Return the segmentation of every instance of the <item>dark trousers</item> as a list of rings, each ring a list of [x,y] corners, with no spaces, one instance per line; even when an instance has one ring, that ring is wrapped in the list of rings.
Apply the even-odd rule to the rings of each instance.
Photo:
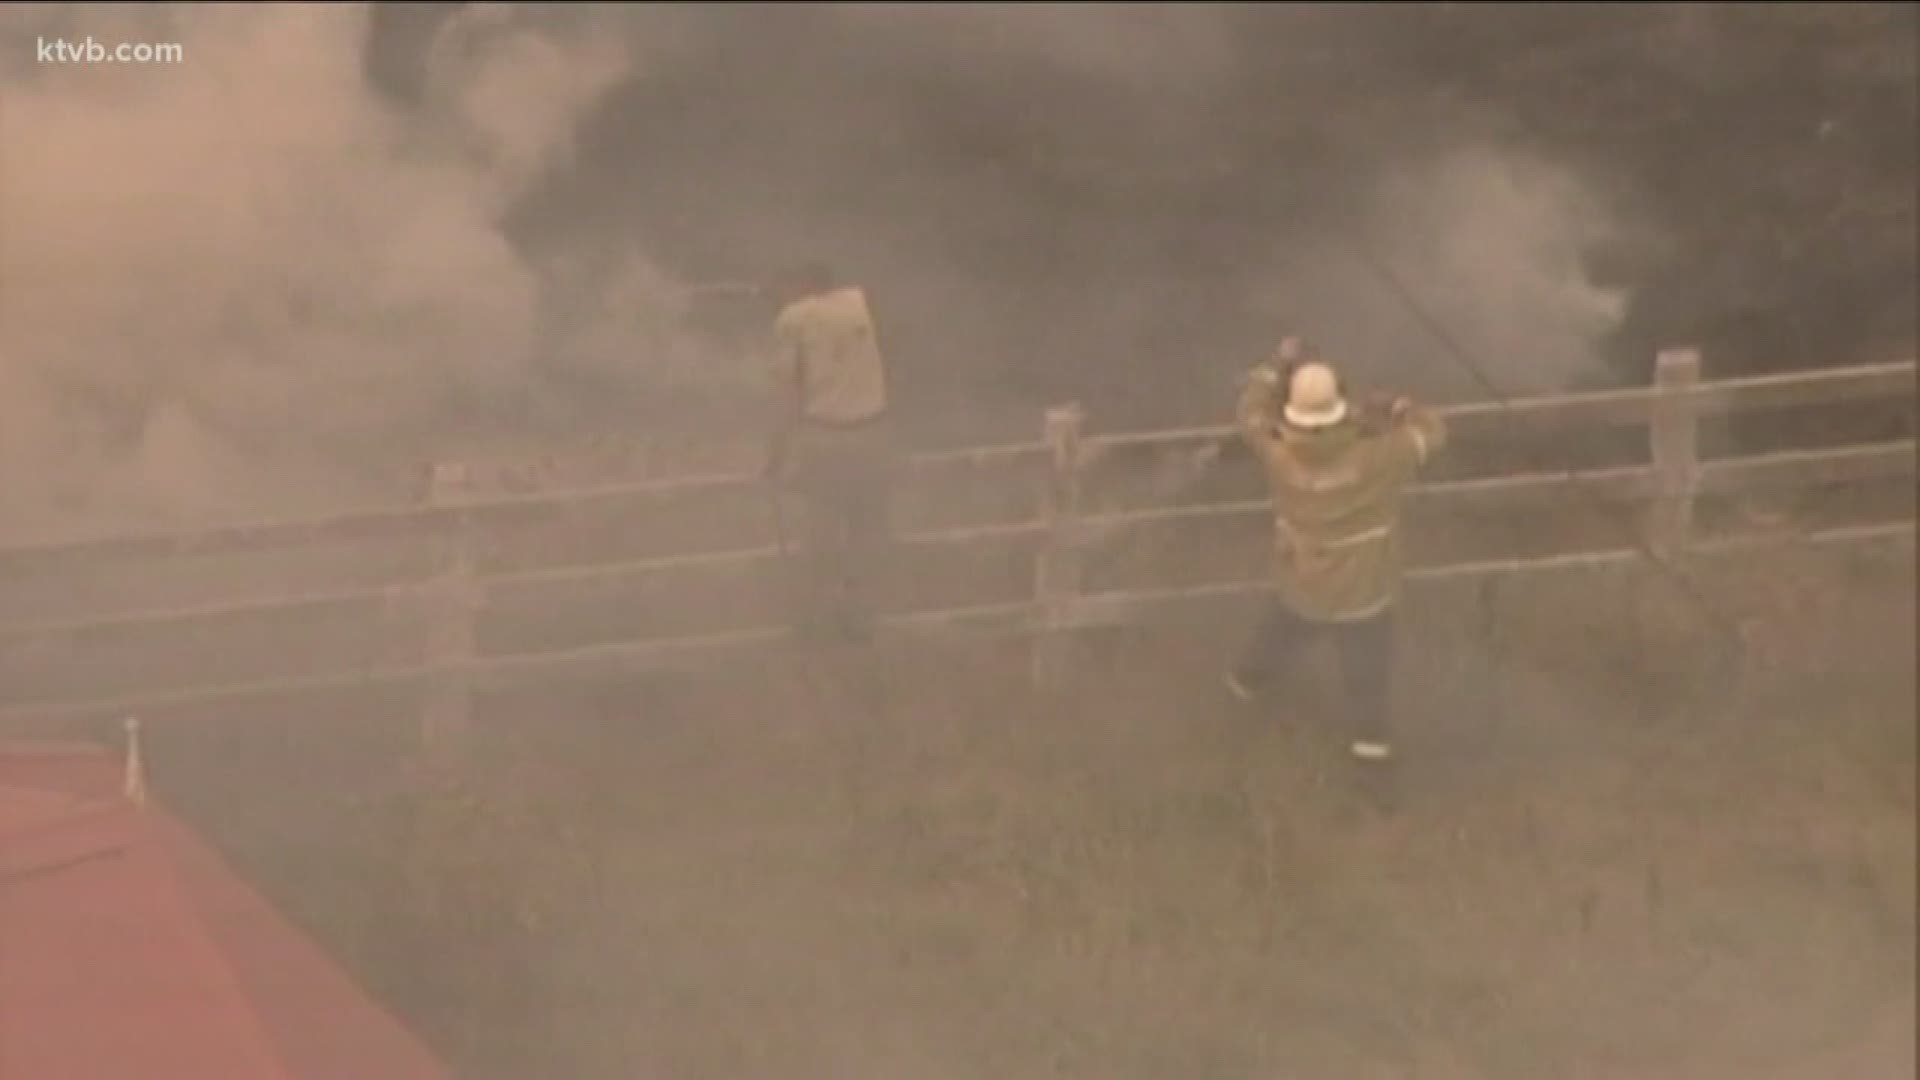
[[[876,614],[889,548],[891,450],[885,429],[877,424],[850,429],[810,428],[796,435],[789,484],[789,590],[801,627],[808,632],[865,637]]]
[[[1273,601],[1234,669],[1234,677],[1251,692],[1266,691],[1285,674],[1305,647],[1323,639],[1331,642],[1336,652],[1345,692],[1349,741],[1386,747],[1390,742],[1389,711],[1394,642],[1392,608],[1372,617],[1351,622],[1323,622],[1306,619],[1281,602]]]

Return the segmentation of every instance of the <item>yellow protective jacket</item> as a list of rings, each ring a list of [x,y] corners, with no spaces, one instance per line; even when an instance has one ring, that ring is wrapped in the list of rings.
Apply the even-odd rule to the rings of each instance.
[[[1261,365],[1250,375],[1236,411],[1242,436],[1264,467],[1274,502],[1276,579],[1281,599],[1300,616],[1317,621],[1352,621],[1386,611],[1396,596],[1402,573],[1400,497],[1423,465],[1445,444],[1445,428],[1436,414],[1416,406],[1384,426],[1365,425],[1355,418],[1321,429],[1299,429],[1283,422],[1283,376],[1271,366]]]
[[[877,418],[887,407],[887,381],[873,320],[863,290],[852,285],[793,302],[781,310],[774,324],[773,377],[779,412],[777,423],[784,428],[803,422],[843,427]]]

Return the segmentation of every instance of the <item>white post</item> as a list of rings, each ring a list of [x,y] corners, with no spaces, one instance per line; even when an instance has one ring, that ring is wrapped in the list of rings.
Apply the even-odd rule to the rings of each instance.
[[[134,717],[129,717],[122,722],[126,740],[123,792],[124,798],[136,807],[145,807],[147,800],[147,787],[140,736],[140,721]]]
[[[1656,551],[1663,555],[1683,554],[1689,543],[1699,471],[1697,409],[1690,393],[1700,382],[1701,360],[1698,349],[1664,349],[1657,356],[1654,382],[1659,394],[1654,403],[1650,423],[1651,455],[1657,478],[1657,490],[1650,523],[1651,539]]]
[[[1069,663],[1071,644],[1069,626],[1080,585],[1080,553],[1081,531],[1078,525],[1080,489],[1081,436],[1085,415],[1078,403],[1048,409],[1045,415],[1045,439],[1051,449],[1051,465],[1042,509],[1047,529],[1046,538],[1036,562],[1035,590],[1042,621],[1033,643],[1031,680],[1038,689],[1056,689],[1065,679]]]

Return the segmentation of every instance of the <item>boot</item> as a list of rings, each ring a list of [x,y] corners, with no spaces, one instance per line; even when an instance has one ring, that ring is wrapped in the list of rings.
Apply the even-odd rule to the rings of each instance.
[[[1399,795],[1396,762],[1387,743],[1356,741],[1350,748],[1354,774],[1358,791],[1365,802],[1377,813],[1390,816],[1398,811]]]

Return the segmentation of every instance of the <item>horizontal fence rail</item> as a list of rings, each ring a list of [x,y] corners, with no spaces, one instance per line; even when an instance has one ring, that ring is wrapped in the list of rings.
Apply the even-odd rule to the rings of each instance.
[[[1724,494],[1763,488],[1894,478],[1916,472],[1916,441],[1908,440],[1808,451],[1785,451],[1701,463],[1698,494]],[[1435,503],[1462,510],[1530,506],[1566,498],[1570,485],[1581,485],[1605,499],[1627,502],[1656,494],[1659,474],[1649,465],[1575,473],[1543,473],[1416,485],[1408,491],[1412,504]],[[348,588],[289,593],[253,600],[131,612],[109,616],[0,625],[0,640],[167,626],[305,608],[392,603],[411,592],[411,585],[391,588]],[[627,577],[677,573],[698,568],[767,566],[781,557],[773,544],[736,549],[473,575],[476,584],[491,589],[605,582]],[[1268,499],[1252,499],[1097,513],[1080,518],[1083,541],[1108,540],[1129,527],[1226,517],[1266,516],[1273,510]],[[1046,522],[1038,520],[912,532],[895,539],[906,546],[967,545],[993,539],[1043,536]]]
[[[194,534],[150,535],[0,550],[0,575],[19,577],[119,560],[141,562],[288,552],[347,542],[428,541],[431,574],[372,585],[296,588],[265,597],[171,604],[96,614],[31,618],[0,627],[0,654],[69,657],[82,664],[91,641],[169,642],[246,631],[251,620],[347,618],[425,635],[397,658],[375,652],[311,673],[25,701],[0,708],[0,720],[74,717],[360,688],[421,684],[458,687],[442,708],[458,722],[469,694],[576,672],[615,670],[774,644],[788,636],[780,626],[744,625],[685,634],[629,637],[559,648],[484,649],[475,622],[501,600],[562,589],[770,573],[782,558],[778,545],[732,532],[739,546],[718,550],[578,559],[553,565],[501,566],[488,538],[499,531],[562,525],[596,506],[625,505],[644,523],[660,501],[760,491],[756,476],[727,474],[480,497],[436,491],[424,505],[211,529]],[[1442,409],[1455,431],[1500,431],[1522,419],[1548,426],[1646,424],[1652,452],[1649,464],[1432,481],[1410,490],[1410,509],[1454,513],[1551,508],[1575,494],[1645,510],[1652,542],[1671,553],[1706,554],[1786,541],[1825,544],[1912,538],[1911,504],[1903,521],[1831,528],[1784,541],[1778,537],[1692,537],[1692,508],[1701,497],[1864,484],[1914,476],[1914,439],[1705,459],[1696,457],[1694,431],[1701,417],[1834,403],[1911,399],[1916,384],[1913,361],[1700,382],[1697,353],[1662,353],[1655,386]],[[1084,415],[1071,408],[1050,411],[1042,440],[913,455],[907,470],[1030,468],[1041,483],[1031,492],[1011,490],[1035,516],[908,530],[896,540],[912,558],[1003,543],[1033,563],[1032,591],[1018,598],[911,610],[884,620],[892,632],[979,631],[1033,636],[1036,682],[1055,684],[1063,675],[1062,634],[1140,620],[1167,606],[1263,590],[1264,579],[1102,592],[1082,591],[1082,558],[1142,527],[1270,515],[1265,498],[1091,510],[1082,490],[1088,467],[1126,447],[1189,448],[1203,466],[1238,436],[1230,426],[1100,435],[1083,432]],[[1643,555],[1637,548],[1524,558],[1469,559],[1410,571],[1414,583],[1619,562]]]
[[[152,534],[59,544],[39,544],[0,548],[0,573],[41,568],[79,559],[144,558],[271,549],[336,541],[378,539],[447,531],[494,517],[575,508],[595,501],[654,498],[750,487],[761,482],[756,474],[734,473],[611,484],[572,490],[503,495],[453,501],[439,506],[404,506],[315,518],[236,525],[179,534]],[[1703,384],[1684,393],[1699,416],[1913,395],[1915,388],[1915,361],[1739,378]],[[1646,423],[1661,392],[1645,388],[1514,400],[1508,403],[1456,405],[1437,410],[1459,431],[1503,419],[1528,418],[1556,425]],[[906,467],[920,469],[954,465],[979,467],[1025,458],[1040,459],[1050,451],[1045,442],[915,453]],[[1231,425],[1089,436],[1081,440],[1087,456],[1125,445],[1228,442],[1237,438]]]
[[[1703,383],[1679,393],[1652,388],[1632,388],[1449,406],[1436,409],[1458,435],[1472,435],[1506,429],[1517,422],[1552,427],[1637,425],[1648,422],[1657,402],[1680,399],[1701,417],[1911,396],[1916,387],[1914,360],[1752,376]],[[1231,424],[1207,426],[1089,436],[1085,441],[1092,453],[1127,446],[1236,442],[1238,436]]]
[[[538,679],[642,669],[691,657],[711,657],[786,641],[792,634],[784,627],[763,626],[696,636],[615,642],[574,649],[468,659],[452,663],[396,665],[314,676],[250,681],[78,701],[25,705],[0,712],[0,722],[25,722],[86,718],[134,711],[221,704],[315,692],[361,690],[423,683],[451,676],[471,679],[479,689],[501,689]],[[1076,600],[1069,628],[1082,630],[1132,625],[1170,605],[1268,595],[1269,579],[1254,577],[1182,587],[1114,591],[1082,595]],[[1645,557],[1638,548],[1616,548],[1523,559],[1481,560],[1409,570],[1405,577],[1415,587],[1456,580],[1534,574],[1632,564]],[[883,628],[911,633],[963,628],[985,633],[1034,634],[1050,628],[1038,603],[1028,601],[909,613],[881,619]],[[1793,535],[1769,534],[1722,538],[1697,545],[1696,554],[1712,556],[1782,547],[1915,543],[1916,523],[1904,521],[1828,529]]]

